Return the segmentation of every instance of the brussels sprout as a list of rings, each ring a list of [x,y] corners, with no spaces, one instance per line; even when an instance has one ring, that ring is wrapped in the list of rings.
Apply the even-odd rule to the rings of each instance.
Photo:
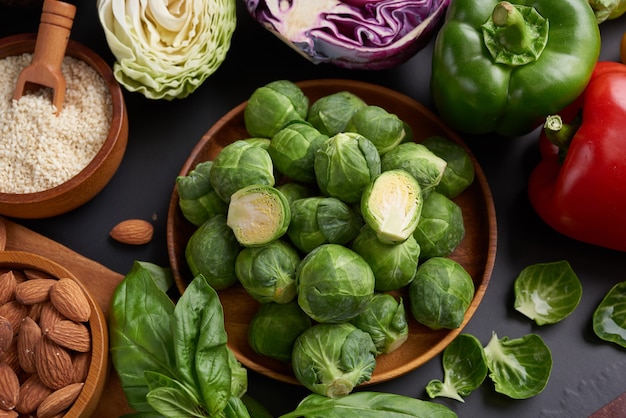
[[[245,140],[237,140],[226,146],[221,150],[213,161],[213,165],[210,172],[210,178],[213,188],[223,201],[230,202],[231,195],[238,190],[246,186],[262,184],[274,186],[275,182],[273,163],[268,152],[263,148]]]
[[[351,132],[356,132],[366,137],[374,144],[381,155],[382,155],[404,141],[407,135],[405,128],[406,124],[395,115],[378,106],[371,105],[357,110],[347,124],[345,130]]]
[[[291,206],[291,221],[287,231],[287,235],[295,246],[303,252],[309,252],[320,245],[329,243],[345,245],[357,235],[363,223],[360,217],[356,215],[348,205],[340,200],[332,197],[315,196],[294,201]]]
[[[422,144],[438,156],[445,160],[447,165],[440,183],[436,186],[435,190],[452,199],[458,195],[473,183],[475,176],[475,170],[473,162],[468,152],[460,145],[449,139],[439,136],[434,136],[422,141]]]
[[[243,249],[236,258],[235,271],[237,277],[244,288],[253,298],[261,303],[267,303],[271,302],[284,303],[292,301],[296,295],[295,272],[300,261],[300,256],[292,246],[281,240],[276,240],[264,246]]]
[[[358,202],[365,187],[369,184],[371,180],[381,172],[381,165],[380,156],[373,143],[359,133],[348,132],[337,134],[329,139],[318,151],[315,156],[314,167],[317,183],[321,191],[326,195],[337,198],[347,203],[353,203]]]
[[[328,140],[328,136],[322,134],[307,122],[301,122],[297,121],[289,124],[272,137],[268,149],[269,153],[276,168],[281,173],[294,180],[304,183],[315,183],[314,161],[316,152],[325,141]]]
[[[365,188],[361,200],[361,213],[365,221],[376,233],[378,238],[382,243],[393,244],[402,242],[412,235],[418,224],[423,204],[421,188],[416,179],[406,171],[398,169],[382,172]]]
[[[259,137],[252,137],[250,138],[246,138],[242,140],[254,146],[258,146],[266,150],[268,150],[271,141],[269,138]]]
[[[377,354],[393,352],[403,344],[408,338],[409,332],[406,311],[402,299],[396,300],[392,295],[384,293],[375,294],[365,310],[350,322],[356,326],[356,327],[368,333],[371,337],[377,349]]]
[[[314,196],[318,193],[317,189],[297,182],[286,182],[275,187],[288,199],[290,206],[294,201],[300,199]]]
[[[592,321],[593,330],[596,336],[605,341],[614,343],[622,347],[626,348],[626,314],[626,281],[622,281],[614,285],[605,295],[600,303],[593,312]]]
[[[238,190],[232,195],[227,214],[227,224],[233,231],[239,243],[245,246],[259,246],[267,244],[279,238],[286,233],[291,218],[291,214],[289,202],[279,190],[271,186],[263,185],[251,185]]]
[[[348,91],[341,91],[320,98],[311,105],[308,112],[307,119],[312,125],[322,133],[328,136],[332,136],[345,131],[345,127],[352,116],[356,111],[368,105],[358,96]]]
[[[195,226],[199,226],[215,215],[227,213],[227,205],[217,194],[214,190],[210,182],[210,172],[213,162],[211,161],[206,161],[200,163],[185,176],[177,176],[176,181],[177,190],[179,197],[179,207],[184,217]]]
[[[313,325],[311,318],[299,307],[298,302],[294,300],[284,304],[270,303],[262,304],[251,320],[247,333],[248,341],[251,347],[256,353],[285,362],[291,361],[293,348],[295,341],[300,334]]]
[[[422,144],[418,144],[414,142],[406,142],[398,145],[388,152],[383,155],[381,159],[381,166],[383,171],[398,169],[403,169],[415,177],[420,185],[422,190],[423,198],[426,198],[431,191],[440,183],[447,164],[445,160],[439,157]]]
[[[335,323],[348,321],[355,317],[364,310],[374,293],[375,278],[371,269],[364,259],[355,252],[343,246],[336,244],[324,244],[311,251],[301,262],[296,272],[296,281],[298,302],[303,310],[316,321],[322,323]]]
[[[373,271],[375,278],[375,290],[380,291],[387,291],[399,289],[409,284],[414,278],[418,264],[420,255],[420,247],[413,236],[409,236],[409,238],[400,244],[385,244],[379,241],[376,234],[370,227],[366,225],[361,230],[355,239],[351,242],[351,249],[363,257]]]
[[[445,328],[450,329],[458,328],[462,323],[466,312],[474,296],[474,284],[470,275],[459,263],[451,259],[442,257],[434,257],[422,263],[418,268],[414,279],[409,286],[409,300],[413,317],[419,322],[434,330]]]
[[[358,385],[365,381],[369,381],[376,365],[376,348],[369,334],[348,323],[340,324],[317,324],[306,330],[295,341],[292,356],[292,365],[295,377],[304,386],[313,392],[331,398],[338,398],[349,394]]]
[[[256,89],[249,98],[244,110],[244,121],[246,129],[251,136],[271,138],[291,121],[298,120],[305,120],[308,112],[309,103],[309,99],[295,83],[287,80],[276,80]]]
[[[219,290],[229,287],[237,281],[235,273],[235,262],[241,247],[230,228],[226,224],[226,216],[221,214],[213,217],[199,227],[192,235],[188,241],[185,250],[186,261],[193,276],[203,275],[212,288]]]
[[[454,202],[440,193],[433,191],[424,202],[419,222],[413,234],[421,249],[421,256],[422,260],[438,256],[449,256],[453,251],[461,242],[465,235],[465,229],[463,216],[461,208]]]

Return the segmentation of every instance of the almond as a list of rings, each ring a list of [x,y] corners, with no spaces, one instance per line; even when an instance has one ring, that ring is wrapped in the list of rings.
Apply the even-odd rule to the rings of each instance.
[[[44,337],[37,345],[35,350],[36,370],[42,382],[47,386],[53,389],[59,389],[72,383],[73,371],[73,366],[71,356],[67,350],[55,343]]]
[[[11,323],[6,317],[0,316],[0,361],[4,354],[9,348],[12,342],[14,334],[13,327]]]
[[[76,400],[83,388],[83,383],[74,383],[57,390],[44,399],[37,409],[37,418],[49,418],[53,417],[69,408]]]
[[[113,227],[110,233],[111,238],[121,243],[132,245],[143,245],[149,243],[153,236],[154,230],[153,226],[150,222],[140,219],[129,219],[119,223]]]
[[[18,401],[16,405],[15,410],[22,414],[30,414],[37,410],[42,401],[50,395],[53,391],[52,389],[43,384],[37,374],[31,374],[22,384],[20,388]]]
[[[15,289],[15,299],[22,304],[31,305],[49,300],[49,291],[52,285],[57,282],[57,280],[48,278],[38,278],[36,279],[27,280],[17,285]]]
[[[51,274],[39,270],[31,269],[24,269],[22,271],[25,276],[25,279],[31,280],[34,279],[56,279],[50,275]]]
[[[49,329],[56,322],[65,319],[61,313],[53,306],[51,302],[47,302],[40,304],[34,306],[41,306],[41,310],[39,316],[39,325],[42,330]]]
[[[64,316],[68,319],[78,322],[87,322],[91,314],[91,308],[88,299],[80,286],[74,280],[67,278],[60,278],[50,289],[50,299],[54,307]]]
[[[17,350],[17,338],[14,337],[9,347],[5,352],[1,359],[1,362],[8,365],[13,369],[17,375],[22,372],[19,362]]]
[[[19,416],[19,415],[16,411],[12,410],[11,411],[7,411],[0,409],[0,418],[18,418]]]
[[[6,318],[12,324],[14,335],[18,333],[21,323],[22,319],[28,315],[29,308],[27,306],[20,303],[15,300],[13,300],[0,306],[0,315]]]
[[[12,410],[16,405],[18,400],[20,385],[18,377],[15,372],[8,364],[0,363],[0,409],[5,410]]]
[[[11,271],[1,273],[0,278],[0,306],[14,299],[15,288],[17,283],[14,273]]]
[[[61,320],[53,324],[51,328],[44,330],[48,338],[59,345],[71,350],[82,352],[86,352],[90,350],[91,346],[91,335],[89,329],[84,324],[69,320]]]
[[[19,363],[23,371],[30,373],[36,373],[35,348],[42,338],[42,332],[38,324],[31,318],[27,316],[22,322],[20,332],[17,336],[17,346]]]
[[[77,352],[73,357],[73,365],[74,371],[73,382],[85,382],[88,374],[91,363],[91,352]]]

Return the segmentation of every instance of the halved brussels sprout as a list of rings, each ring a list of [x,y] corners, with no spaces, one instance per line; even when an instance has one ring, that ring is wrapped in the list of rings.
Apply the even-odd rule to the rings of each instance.
[[[185,176],[177,176],[176,181],[177,190],[179,197],[179,207],[184,217],[195,226],[199,226],[215,215],[227,213],[227,205],[217,194],[213,188],[210,181],[210,173],[213,161],[206,161],[200,163]]]
[[[275,182],[273,162],[267,150],[253,142],[249,142],[245,140],[237,140],[226,146],[221,150],[213,161],[213,165],[210,171],[210,177],[213,188],[223,201],[230,202],[231,195],[238,190],[246,186],[262,184],[274,186]]]
[[[356,132],[368,138],[375,146],[381,155],[382,155],[404,141],[407,136],[407,132],[405,129],[406,124],[395,115],[378,106],[370,105],[356,111],[351,118],[346,126],[345,130],[351,132]]]
[[[377,354],[390,353],[396,350],[408,339],[409,331],[406,312],[403,302],[401,298],[397,299],[393,296],[386,293],[376,293],[365,310],[350,322],[356,326],[356,327],[368,333],[371,337],[377,349]]]
[[[259,309],[255,314],[249,324],[247,335],[250,346],[256,353],[270,357],[281,361],[288,362],[291,360],[293,347],[296,340],[302,333],[313,325],[311,318],[305,313],[301,309],[295,300],[286,304],[268,303],[262,304]]]
[[[295,340],[292,356],[292,364],[295,377],[304,386],[313,392],[331,398],[338,398],[349,394],[358,385],[365,381],[369,381],[376,365],[376,348],[369,334],[348,323],[339,324],[317,324],[306,330]]]
[[[378,238],[383,244],[394,244],[402,242],[412,235],[418,224],[423,204],[421,188],[417,180],[406,171],[399,169],[381,172],[364,190],[361,200],[361,213],[366,223],[375,231]]]
[[[236,258],[235,271],[237,277],[244,288],[253,298],[261,303],[275,302],[280,304],[292,301],[296,295],[295,272],[301,259],[297,251],[289,244],[281,240],[276,240],[266,245],[258,247],[244,248]]]
[[[328,136],[333,136],[346,130],[345,128],[348,122],[354,113],[367,105],[359,96],[347,91],[341,91],[320,98],[311,105],[308,112],[307,119],[312,125],[322,133]]]
[[[287,125],[273,136],[269,144],[268,151],[276,168],[283,174],[289,177],[290,179],[304,183],[315,183],[314,161],[316,152],[325,141],[328,140],[328,136],[322,134],[307,122],[301,121],[297,121]]]
[[[256,89],[249,98],[244,111],[244,121],[246,129],[251,136],[270,138],[289,123],[295,120],[305,120],[307,116],[309,104],[309,99],[296,84],[288,80],[276,80]]]
[[[418,268],[414,279],[409,286],[409,297],[412,315],[419,322],[434,330],[445,328],[450,329],[458,328],[462,323],[466,312],[470,305],[474,295],[474,284],[470,275],[459,263],[449,258],[441,257],[434,257],[422,263]]]
[[[475,170],[473,162],[468,152],[460,145],[449,139],[439,136],[432,136],[421,143],[438,156],[445,160],[447,165],[440,183],[436,186],[435,190],[449,198],[453,198],[458,195],[473,183],[475,176]]]
[[[461,242],[465,235],[465,229],[462,209],[456,203],[440,193],[433,191],[424,202],[419,222],[413,234],[421,249],[421,256],[422,260],[438,256],[449,256]]]
[[[217,290],[225,289],[236,282],[235,265],[236,257],[242,248],[235,237],[232,231],[226,224],[226,216],[221,214],[213,217],[199,227],[192,235],[186,244],[185,255],[186,261],[193,276],[203,275],[211,286]]]
[[[362,225],[362,221],[347,204],[340,200],[332,197],[314,196],[294,201],[291,206],[291,220],[287,234],[293,244],[303,252],[309,252],[320,245],[329,243],[338,244],[346,244],[357,235]]]
[[[408,172],[416,178],[422,189],[423,198],[426,198],[430,192],[439,184],[443,176],[447,164],[445,160],[439,157],[425,146],[414,142],[406,142],[398,145],[382,156],[381,161],[382,170],[385,171],[396,169],[402,169]]]
[[[325,244],[316,248],[304,257],[297,270],[296,277],[298,303],[307,314],[316,321],[322,323],[336,323],[348,321],[355,317],[362,312],[370,301],[374,293],[375,278],[371,269],[365,260],[355,252],[343,246],[336,244]]]
[[[380,241],[371,227],[365,225],[351,244],[351,249],[363,257],[372,269],[375,277],[375,290],[380,291],[387,291],[399,289],[409,284],[414,278],[418,264],[420,255],[420,247],[413,236],[411,236],[403,242],[398,244],[385,244]]]
[[[354,203],[360,201],[363,190],[373,178],[381,173],[381,166],[380,155],[372,142],[360,134],[352,132],[338,133],[326,141],[316,154],[314,164],[314,168],[318,186],[325,195],[337,198],[347,203]]]
[[[277,189],[271,186],[263,185],[251,185],[238,190],[232,195],[227,214],[227,224],[233,231],[236,238],[241,245],[249,247],[265,245],[281,237],[287,230],[291,217],[290,205],[284,195]]]

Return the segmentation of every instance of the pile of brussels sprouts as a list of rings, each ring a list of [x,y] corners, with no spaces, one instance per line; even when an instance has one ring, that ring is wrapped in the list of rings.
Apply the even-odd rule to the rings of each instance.
[[[211,161],[201,162],[188,175],[177,177],[179,205],[184,217],[198,227],[187,243],[184,254],[193,276],[202,274],[217,291],[238,283],[261,305],[248,328],[249,343],[256,353],[290,363],[300,384],[319,394],[334,398],[350,393],[355,386],[370,379],[378,355],[396,350],[408,338],[407,308],[397,290],[407,289],[411,316],[433,330],[459,327],[475,293],[472,278],[460,264],[448,257],[466,235],[461,208],[452,200],[474,181],[474,168],[470,157],[462,147],[445,137],[432,137],[420,143],[414,142],[409,125],[381,107],[370,105],[354,94],[343,90],[312,102],[295,83],[282,79],[256,89],[249,99],[243,115],[249,138],[232,141]]]

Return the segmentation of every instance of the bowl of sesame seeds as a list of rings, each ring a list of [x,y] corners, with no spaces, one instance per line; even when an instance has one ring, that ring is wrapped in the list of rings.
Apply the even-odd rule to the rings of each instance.
[[[69,40],[61,69],[66,82],[65,97],[62,109],[59,113],[51,100],[53,93],[48,87],[34,89],[17,100],[12,99],[19,73],[31,62],[37,34],[21,34],[0,39],[0,215],[26,219],[48,218],[72,211],[95,197],[113,177],[123,159],[128,139],[128,117],[121,87],[117,82],[109,65],[96,53],[78,42]]]

